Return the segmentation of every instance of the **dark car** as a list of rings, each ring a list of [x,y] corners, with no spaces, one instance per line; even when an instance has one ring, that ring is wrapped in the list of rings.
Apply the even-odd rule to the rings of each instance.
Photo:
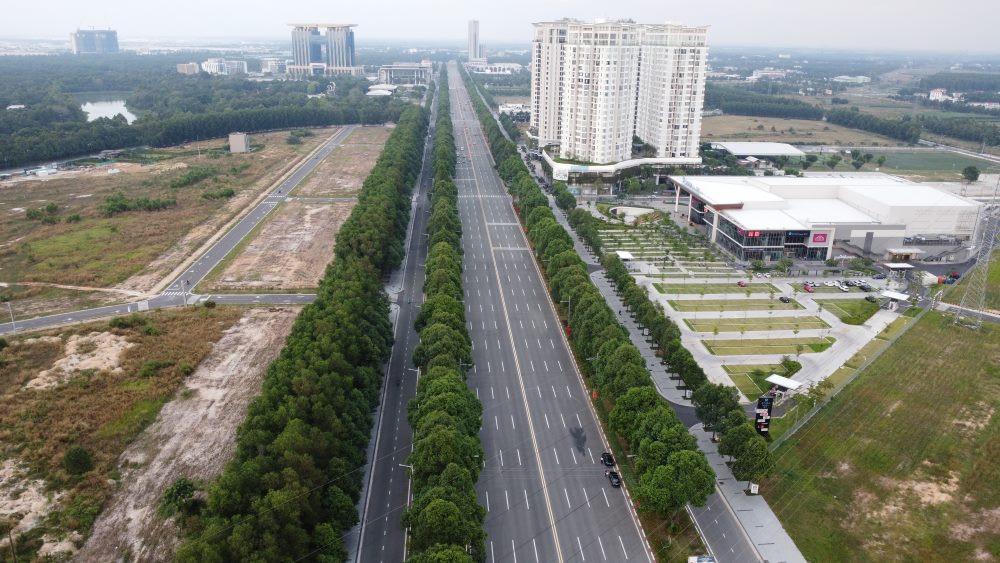
[[[606,466],[611,467],[615,466],[615,461],[613,455],[609,452],[603,452],[601,455],[601,459],[602,463]]]
[[[621,486],[621,479],[619,475],[616,471],[609,471],[608,474],[609,481],[612,487],[616,487],[616,488]]]
[[[875,296],[871,295],[867,295],[865,298],[866,301],[873,303],[877,302],[877,300]]]
[[[873,274],[873,279],[886,279],[886,274],[882,273],[878,273],[874,275]]]
[[[780,298],[779,296],[779,301],[783,303],[790,303],[790,298],[786,296],[781,296]]]

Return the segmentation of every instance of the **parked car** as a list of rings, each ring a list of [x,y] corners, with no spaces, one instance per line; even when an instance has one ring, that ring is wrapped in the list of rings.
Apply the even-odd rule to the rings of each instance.
[[[611,467],[615,466],[615,461],[613,455],[609,452],[603,452],[601,455],[601,459],[602,463],[606,466]]]
[[[770,279],[772,277],[770,273],[764,273],[764,277],[767,279]]]
[[[877,301],[876,297],[873,295],[867,295],[865,298],[865,300],[872,303],[876,303]]]
[[[790,298],[786,296],[781,296],[780,298],[779,296],[779,301],[783,303],[790,303]]]
[[[621,486],[621,479],[619,474],[615,471],[609,471],[608,474],[609,481],[612,487],[617,488]]]
[[[880,279],[878,280],[886,279],[886,274],[882,273],[878,273],[873,276],[873,279]]]
[[[803,284],[803,290],[808,293],[814,293],[814,289],[812,285],[808,283],[804,283],[806,284]]]
[[[736,284],[740,287],[745,287],[748,285],[747,281],[743,280],[739,280]]]
[[[840,286],[836,286],[843,292],[849,292],[850,290],[847,286],[843,285],[838,285]]]
[[[824,285],[828,287],[835,287],[836,285],[836,283],[832,281],[828,280],[826,281],[824,281]]]

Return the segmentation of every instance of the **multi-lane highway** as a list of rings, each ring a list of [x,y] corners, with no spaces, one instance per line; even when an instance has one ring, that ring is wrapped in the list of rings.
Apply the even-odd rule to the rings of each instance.
[[[561,328],[512,207],[493,167],[487,144],[456,65],[449,68],[453,120],[459,153],[457,178],[460,216],[463,224],[464,273],[467,312],[475,364],[467,378],[483,405],[482,445],[485,452],[484,467],[477,486],[481,502],[487,509],[486,524],[488,561],[555,562],[586,561],[652,561],[651,556],[625,490],[610,485],[599,457],[607,446],[567,346]]]
[[[348,124],[333,135],[278,184],[272,187],[265,197],[182,273],[175,278],[161,294],[140,302],[106,306],[3,323],[0,327],[0,334],[30,330],[36,330],[145,310],[176,306],[212,299],[220,303],[233,304],[305,304],[314,300],[315,296],[306,294],[216,295],[199,295],[190,293],[232,250],[266,218],[277,205],[288,198],[291,191],[312,172],[314,168],[348,137],[357,126]]]
[[[416,393],[417,374],[411,360],[413,351],[420,339],[413,326],[423,299],[423,286],[427,248],[425,233],[429,207],[428,195],[432,178],[430,168],[437,103],[435,98],[431,114],[431,125],[425,145],[422,168],[414,192],[404,265],[395,282],[397,309],[394,343],[383,386],[383,393],[375,429],[374,445],[370,460],[361,511],[360,537],[356,548],[349,537],[347,544],[355,561],[377,563],[402,562],[405,558],[406,531],[401,527],[401,515],[409,503],[411,492],[406,461],[412,449],[412,432],[407,421],[407,403]]]

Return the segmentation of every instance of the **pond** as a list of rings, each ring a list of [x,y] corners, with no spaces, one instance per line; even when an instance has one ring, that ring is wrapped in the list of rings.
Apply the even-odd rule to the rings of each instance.
[[[81,108],[87,115],[88,122],[103,117],[112,118],[118,114],[122,114],[130,125],[137,117],[126,108],[125,99],[109,96],[107,97],[93,98],[86,100],[81,100]]]

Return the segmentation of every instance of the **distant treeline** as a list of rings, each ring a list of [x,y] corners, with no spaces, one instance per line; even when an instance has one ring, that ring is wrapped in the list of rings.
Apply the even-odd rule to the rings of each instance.
[[[744,89],[721,86],[710,83],[706,85],[705,102],[705,107],[721,109],[724,113],[731,114],[798,119],[819,120],[823,118],[823,110],[816,106],[805,102],[777,96],[757,93]]]
[[[23,57],[0,58],[0,107],[23,104],[25,108],[0,111],[0,168],[15,167],[139,145],[165,146],[223,136],[233,131],[259,131],[282,128],[396,121],[407,103],[394,99],[366,97],[367,80],[350,77],[336,77],[336,97],[310,99],[307,94],[324,92],[332,80],[321,77],[308,81],[252,81],[239,77],[184,76],[176,73],[174,64],[198,59],[198,53],[180,56]],[[130,126],[123,117],[103,118],[88,123],[79,101],[87,92],[119,91],[130,109],[140,117]]]
[[[920,125],[906,116],[899,119],[883,118],[871,114],[858,111],[854,109],[848,110],[838,109],[828,111],[826,115],[828,122],[847,127],[859,129],[911,143],[919,142],[921,130]]]
[[[1000,73],[945,72],[940,72],[921,79],[920,86],[924,91],[936,88],[944,88],[950,91],[965,92],[983,91],[990,92],[1000,91]]]
[[[991,146],[1000,146],[1000,127],[990,123],[972,119],[947,119],[925,116],[920,116],[920,123],[925,129],[933,133],[973,142],[982,143]]]

